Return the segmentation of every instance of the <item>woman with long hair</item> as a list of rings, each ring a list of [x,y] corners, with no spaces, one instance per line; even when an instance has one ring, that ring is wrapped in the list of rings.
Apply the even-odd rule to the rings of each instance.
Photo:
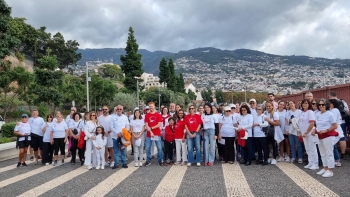
[[[93,111],[89,113],[90,119],[85,123],[84,128],[85,135],[86,141],[86,148],[85,161],[85,165],[86,165],[88,170],[90,170],[97,165],[96,155],[92,154],[93,146],[92,140],[95,140],[96,138],[96,129],[98,125],[97,117],[96,116],[96,112]]]
[[[237,123],[237,121],[234,116],[231,115],[231,109],[229,106],[224,108],[224,114],[223,116],[219,118],[219,134],[218,139],[221,140],[219,141],[224,140],[224,145],[222,145],[222,156],[221,154],[222,159],[222,163],[228,163],[232,164],[235,160],[235,149],[234,145],[236,134],[236,132],[233,125]]]
[[[342,138],[344,137],[344,133],[340,125],[342,124],[342,118],[340,112],[338,108],[339,108],[339,104],[337,100],[335,99],[331,99],[329,100],[330,106],[330,111],[332,112],[336,119],[337,123],[338,126],[336,130],[338,133],[340,138]],[[335,166],[337,167],[341,167],[340,158],[339,152],[338,151],[337,144],[335,144],[333,153],[334,151]]]
[[[258,105],[256,108],[257,114],[254,118],[254,122],[253,127],[254,137],[253,137],[255,144],[256,149],[258,154],[258,158],[256,162],[257,166],[259,164],[266,165],[268,164],[269,152],[269,148],[267,144],[267,139],[265,134],[262,129],[268,126],[268,122],[266,121],[265,120],[266,116],[267,115],[263,114],[263,109],[262,105]],[[264,154],[264,158],[263,156],[262,154]]]
[[[244,130],[248,132],[248,138],[246,139],[246,143],[244,149],[244,160],[243,160],[239,163],[243,164],[248,165],[246,166],[251,165],[251,161],[254,153],[253,152],[253,141],[252,128],[254,120],[252,115],[251,114],[250,109],[248,105],[242,105],[240,108],[240,115],[238,129],[237,129],[239,133],[242,130]]]
[[[47,165],[48,165],[52,164],[53,156],[53,152],[54,150],[53,145],[50,140],[51,130],[52,132],[53,119],[53,115],[49,114],[46,118],[46,123],[42,129],[42,130],[44,134],[43,139],[42,158],[42,164]]]
[[[144,133],[145,129],[145,124],[143,119],[141,115],[141,113],[139,109],[137,109],[134,111],[134,115],[131,121],[130,122],[130,130],[132,134],[132,143],[134,147],[134,163],[135,167],[142,167],[143,165],[142,160],[143,156],[143,152],[145,137],[143,133]]]
[[[177,164],[186,165],[187,161],[187,153],[186,134],[184,118],[185,117],[184,112],[184,111],[180,109],[181,110],[177,111],[177,117],[175,120],[176,123],[174,128],[175,132],[175,136],[176,156],[176,161],[175,165]],[[181,161],[182,159],[182,163]]]
[[[204,155],[204,165],[211,166],[213,166],[214,161],[216,144],[215,139],[215,124],[219,122],[218,121],[216,117],[213,113],[211,104],[207,102],[204,106],[204,110],[205,110],[201,117],[202,118],[204,135],[204,149],[203,147]]]
[[[300,134],[300,130],[294,129],[292,122],[294,118],[295,119],[297,120],[299,119],[301,114],[301,110],[297,109],[295,104],[294,101],[289,101],[290,110],[288,112],[288,116],[289,130],[287,134],[289,139],[291,152],[292,156],[291,163],[293,163],[297,158],[298,157],[298,163],[302,163],[303,162],[302,158],[303,154],[303,149],[302,144],[298,138],[299,134]],[[296,153],[296,147],[298,151],[297,150],[298,155]]]
[[[200,132],[202,121],[201,116],[195,113],[196,107],[195,109],[194,105],[190,105],[188,109],[189,109],[189,114],[185,116],[185,127],[187,135],[188,153],[188,162],[187,166],[190,167],[194,161],[194,159],[193,150],[195,146],[196,152],[196,158],[197,166],[200,167],[201,165],[201,157],[200,136]]]
[[[80,160],[81,164],[83,162],[84,152],[80,149],[77,147],[79,138],[82,130],[84,126],[81,119],[81,114],[76,112],[72,115],[73,119],[70,122],[69,129],[69,133],[71,137],[71,143],[72,141],[71,150],[70,148],[72,155],[71,161],[72,165],[75,165],[76,161],[77,149],[78,149],[78,153]]]
[[[223,156],[223,145],[218,142],[219,130],[219,120],[218,123],[215,123],[215,138],[219,156],[219,160],[221,161]],[[212,109],[214,117],[218,120],[221,118],[222,118],[221,110],[215,105],[212,105]],[[216,156],[216,151],[215,154]]]
[[[285,109],[285,102],[282,100],[281,99],[278,103],[278,107],[276,112],[279,114],[280,118],[280,125],[282,132],[284,136],[284,140],[279,143],[280,152],[280,156],[278,160],[276,161],[281,162],[283,161],[290,162],[290,157],[289,159],[290,153],[290,146],[289,142],[286,127],[287,122],[288,124],[287,117],[287,112]],[[287,153],[285,156],[285,152]],[[286,148],[286,152],[285,150]]]
[[[272,159],[269,158],[268,161],[269,163],[269,159],[271,164],[276,165],[277,149],[277,144],[275,139],[276,133],[276,132],[280,132],[275,128],[281,128],[279,127],[280,123],[280,118],[278,113],[274,111],[274,107],[272,102],[271,101],[267,101],[269,102],[266,102],[266,114],[264,114],[268,117],[265,117],[265,121],[266,121],[271,125],[269,126],[274,126],[275,132],[274,130],[274,135],[275,136],[267,136],[267,145],[270,146],[271,144],[273,151]]]

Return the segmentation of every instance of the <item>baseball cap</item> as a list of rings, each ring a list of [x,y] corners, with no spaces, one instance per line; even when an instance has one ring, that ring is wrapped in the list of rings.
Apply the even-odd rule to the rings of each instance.
[[[98,108],[98,111],[102,111],[102,108]]]
[[[253,98],[248,101],[250,102],[252,102],[256,103],[256,99]]]
[[[230,111],[232,109],[228,106],[227,105],[224,109],[224,111]]]
[[[133,111],[139,110],[139,107],[135,107]]]
[[[236,105],[234,104],[230,104],[230,106],[228,107],[232,108],[236,108]]]
[[[22,117],[24,117],[28,118],[28,115],[26,114],[22,114]]]

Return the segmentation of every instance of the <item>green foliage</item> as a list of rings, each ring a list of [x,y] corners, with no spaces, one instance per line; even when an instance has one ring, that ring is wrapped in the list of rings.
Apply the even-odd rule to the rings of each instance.
[[[91,99],[90,104],[94,103],[96,106],[109,105],[118,91],[117,86],[110,81],[111,80],[101,78],[97,75],[93,75],[91,76],[91,80],[89,83],[89,98]]]
[[[195,100],[196,98],[196,94],[190,89],[189,89],[187,94],[188,94],[189,99],[191,100]]]
[[[85,74],[83,77],[79,77],[67,74],[65,76],[64,74],[63,81],[62,92],[64,92],[64,102],[66,103],[70,103],[74,100],[77,106],[81,106],[86,104],[86,87]]]
[[[121,69],[118,65],[104,64],[99,68],[99,73],[101,77],[105,78],[109,78],[119,80],[117,81],[122,81],[124,77],[123,75],[123,71]]]
[[[159,92],[161,96],[160,100],[161,99],[160,104],[163,105],[169,106],[170,103],[173,102],[177,104],[183,105],[187,105],[190,101],[190,100],[187,94],[183,93],[178,93],[180,92],[175,93],[172,91],[167,89],[161,88],[160,89],[153,87],[151,87],[148,91],[142,92],[141,93],[141,97],[144,102],[147,103],[151,101],[155,102],[157,107],[159,104]],[[171,101],[170,99],[171,97]]]
[[[0,140],[0,144],[2,144],[11,142],[13,141],[9,138],[5,137],[1,137]]]
[[[219,103],[223,103],[224,101],[224,94],[222,90],[216,90],[215,93],[216,102]]]
[[[203,101],[208,102],[213,102],[213,99],[212,94],[213,96],[211,89],[206,89],[208,90],[203,90],[201,93],[203,100]]]
[[[58,66],[59,68],[59,62],[58,64],[57,56],[55,55],[50,55],[50,54],[52,50],[49,48],[45,51],[47,51],[47,55],[43,56],[42,58],[38,60],[40,67],[44,69],[55,70]]]
[[[15,55],[20,62],[23,62],[25,59],[24,55],[22,54],[17,50],[15,53]]]
[[[0,0],[0,49],[0,63],[2,63],[2,60],[8,55],[9,55],[11,50],[18,46],[20,42],[19,39],[12,35],[10,29],[11,25],[10,24],[12,19],[11,16],[11,7],[8,6],[4,0]]]
[[[179,91],[179,87],[176,87],[179,85],[177,79],[178,81],[178,79],[175,72],[175,68],[172,58],[169,59],[168,67],[169,73],[169,77],[167,83],[167,88],[175,92],[181,92],[183,91]]]
[[[177,86],[177,91],[180,92],[185,93],[185,85],[183,75],[181,72],[180,74],[177,78],[176,80],[177,84],[176,82]]]
[[[169,77],[170,73],[168,68],[167,66],[167,62],[165,58],[163,57],[159,65],[159,83],[168,83]],[[170,84],[166,84],[168,85]]]
[[[1,129],[2,133],[2,137],[8,137],[6,138],[17,136],[14,133],[14,129],[16,125],[16,123],[7,123],[3,125],[2,125]]]
[[[109,105],[110,109],[112,109],[116,106],[119,105],[123,105],[124,109],[124,111],[133,111],[134,107],[136,106],[137,100],[136,96],[131,94],[128,94],[120,92],[116,94],[113,99],[113,102]]]
[[[43,103],[39,104],[37,109],[39,113],[39,116],[43,117],[45,120],[45,117],[49,114],[49,110],[47,105]]]
[[[126,55],[121,55],[120,58],[122,65],[121,67],[125,76],[124,84],[126,89],[127,89],[131,92],[136,92],[137,88],[136,79],[135,81],[134,77],[140,77],[144,71],[143,72],[141,59],[142,55],[138,53],[138,45],[135,38],[133,28],[129,26],[129,32],[128,36],[127,45],[125,49],[126,53]]]

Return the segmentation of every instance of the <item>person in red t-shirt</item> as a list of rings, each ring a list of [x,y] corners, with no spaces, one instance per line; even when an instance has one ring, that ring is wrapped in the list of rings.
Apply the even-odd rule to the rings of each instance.
[[[150,109],[150,112],[145,115],[145,125],[147,130],[146,143],[147,160],[146,161],[145,166],[148,166],[152,164],[150,163],[151,157],[151,149],[152,141],[154,141],[157,147],[158,154],[157,159],[158,157],[158,163],[161,167],[163,164],[162,158],[163,158],[161,142],[161,132],[160,128],[162,123],[162,118],[160,114],[156,112],[155,107],[155,103],[151,101],[148,105]]]
[[[185,127],[187,134],[188,154],[188,163],[187,165],[189,168],[194,161],[193,154],[193,149],[195,145],[196,153],[196,157],[197,167],[201,166],[200,161],[201,163],[200,138],[200,133],[198,133],[201,127],[202,121],[201,116],[197,114],[195,114],[195,108],[192,104],[189,108],[189,113],[185,118]]]
[[[173,117],[170,117],[168,120],[169,125],[165,127],[165,132],[164,139],[165,137],[164,144],[164,153],[165,157],[168,157],[169,161],[170,159],[169,164],[172,165],[173,163],[173,151],[174,147],[175,133],[175,126],[174,128],[175,121]],[[167,162],[163,164],[166,166],[167,164]]]
[[[187,161],[187,151],[186,134],[184,116],[184,111],[180,109],[177,113],[176,119],[175,130],[175,138],[176,154],[176,158],[177,160],[175,164],[177,164],[186,165]],[[181,164],[181,160],[182,158],[182,162]],[[181,153],[182,151],[182,155]]]

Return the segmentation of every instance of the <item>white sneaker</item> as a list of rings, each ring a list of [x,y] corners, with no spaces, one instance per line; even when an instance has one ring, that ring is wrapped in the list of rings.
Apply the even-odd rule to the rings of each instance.
[[[323,169],[318,172],[315,174],[322,175],[326,172],[326,171],[327,170]]]
[[[276,161],[280,162],[283,162],[284,161],[283,157],[278,157],[280,158]]]
[[[319,166],[317,165],[313,165],[308,169],[313,170],[318,170],[319,168]]]
[[[309,163],[308,165],[304,166],[304,168],[308,169],[312,167],[313,166]]]
[[[138,167],[138,162],[134,162],[135,167]]]
[[[301,164],[303,163],[303,160],[302,159],[298,159],[298,163]]]
[[[199,163],[197,163],[197,167],[200,167],[202,165]]]
[[[289,162],[288,163],[292,160],[288,157],[286,157],[285,160],[285,162]]]
[[[102,165],[101,168],[101,170],[104,170],[105,166]]]
[[[92,166],[90,165],[86,168],[89,170],[93,169],[92,168]]]
[[[140,168],[141,166],[142,168],[143,164],[140,160],[139,165]]]
[[[107,167],[111,165],[107,162],[106,161],[104,166],[108,166]]]
[[[111,162],[110,166],[111,168],[114,167],[115,162]]]
[[[191,163],[189,163],[188,162],[187,167],[191,167]]]
[[[292,158],[290,162],[293,163],[295,162],[295,158]]]
[[[336,162],[335,165],[337,167],[341,167],[341,163],[340,162]]]
[[[271,163],[272,159],[271,161],[271,158],[268,158],[267,162],[270,163]]]
[[[327,170],[322,176],[322,177],[329,178],[327,177],[332,177],[333,176],[333,172]]]
[[[275,159],[272,159],[271,162],[272,165],[276,165],[277,163]]]
[[[100,165],[98,165],[97,167],[96,165],[96,170],[100,169]]]

